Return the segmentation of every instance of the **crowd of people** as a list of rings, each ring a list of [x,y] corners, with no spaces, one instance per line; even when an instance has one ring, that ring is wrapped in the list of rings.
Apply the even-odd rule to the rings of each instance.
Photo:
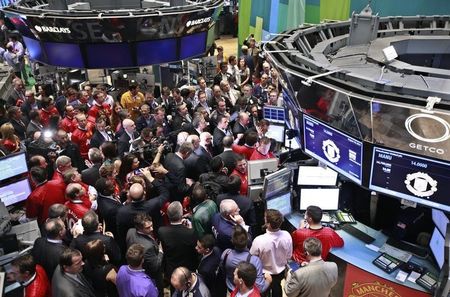
[[[163,296],[165,286],[169,287],[173,296],[224,296],[228,291],[233,296],[282,296],[282,279],[286,279],[285,292],[287,296],[327,296],[337,279],[337,266],[323,261],[331,247],[343,246],[343,241],[333,230],[320,226],[321,210],[313,207],[306,212],[307,224],[291,234],[280,229],[284,218],[278,210],[269,209],[264,212],[264,234],[258,235],[254,204],[248,196],[247,161],[275,158],[276,142],[267,135],[271,124],[260,116],[263,105],[283,105],[277,73],[267,62],[259,63],[253,39],[244,49],[241,58],[221,56],[218,72],[211,87],[199,76],[197,85],[179,89],[162,87],[160,96],[156,98],[152,92],[141,92],[136,84],[130,83],[128,90],[114,99],[103,85],[86,85],[81,91],[69,86],[62,96],[51,97],[40,87],[37,93],[25,89],[22,79],[14,78],[12,96],[0,105],[0,155],[6,155],[25,149],[29,158],[29,176],[33,191],[26,201],[26,217],[21,218],[21,222],[36,219],[42,230],[42,237],[37,239],[31,253],[15,260],[10,277],[23,285],[25,296]],[[308,267],[308,279],[306,269],[291,272],[285,266],[291,258]]]

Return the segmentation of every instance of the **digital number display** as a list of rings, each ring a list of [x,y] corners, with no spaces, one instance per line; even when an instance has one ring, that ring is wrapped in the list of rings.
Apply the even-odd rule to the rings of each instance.
[[[358,184],[362,184],[362,154],[363,146],[362,142],[347,135],[306,115],[303,116],[304,140],[304,148],[306,153],[319,160],[326,163],[328,166],[342,174]]]
[[[372,166],[369,188],[376,191],[409,200],[435,208],[450,211],[450,202],[449,198],[450,188],[450,176],[449,172],[450,164],[391,150],[375,147],[373,151]]]

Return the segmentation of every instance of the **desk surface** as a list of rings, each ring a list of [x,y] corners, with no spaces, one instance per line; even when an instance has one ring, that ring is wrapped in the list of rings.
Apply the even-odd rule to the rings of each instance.
[[[424,292],[428,292],[425,289],[415,283],[409,281],[401,282],[395,279],[398,269],[390,274],[389,274],[375,266],[372,261],[380,255],[380,253],[367,248],[363,242],[342,230],[335,230],[344,239],[344,247],[332,249],[330,252],[334,255],[355,266],[368,272],[390,281],[414,289]],[[380,248],[387,240],[389,238],[381,232],[373,229],[359,222],[354,226],[374,238],[376,239],[372,244]],[[426,268],[434,274],[439,275],[439,274],[434,265],[427,260],[419,258],[413,255],[410,261]],[[297,229],[303,217],[300,213],[293,213],[284,217]]]

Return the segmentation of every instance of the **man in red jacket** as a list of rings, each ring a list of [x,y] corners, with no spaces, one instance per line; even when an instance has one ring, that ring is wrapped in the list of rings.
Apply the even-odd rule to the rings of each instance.
[[[83,202],[81,198],[85,194],[83,188],[80,184],[76,183],[70,183],[66,189],[66,196],[69,200],[64,205],[68,207],[67,220],[67,225],[69,230],[71,230],[75,223],[84,216],[85,213],[90,210]]]
[[[51,289],[49,281],[46,273],[44,269],[39,265],[34,262],[33,256],[29,255],[24,255],[12,261],[11,270],[8,276],[8,279],[18,281],[24,288],[24,294],[21,296],[28,297],[47,297],[51,296]]]
[[[59,125],[59,128],[67,132],[67,133],[71,133],[75,130],[77,126],[74,117],[76,114],[74,106],[70,105],[66,105],[65,110],[65,115],[64,117],[61,121]]]
[[[81,157],[87,160],[88,158],[89,145],[91,137],[92,137],[92,133],[87,127],[87,120],[85,115],[83,114],[77,114],[76,118],[78,125],[78,126],[73,132],[71,138],[72,142],[78,145]]]
[[[109,118],[111,114],[111,108],[109,104],[104,102],[106,98],[104,92],[99,90],[97,90],[93,92],[94,105],[93,103],[93,105],[88,112],[88,113],[89,118],[87,119],[94,122],[91,123],[95,125],[95,120],[101,116],[103,116],[108,122],[108,126],[109,124]]]

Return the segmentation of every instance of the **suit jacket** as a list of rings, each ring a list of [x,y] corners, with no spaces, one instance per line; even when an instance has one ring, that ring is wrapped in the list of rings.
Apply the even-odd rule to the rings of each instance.
[[[243,218],[246,224],[250,226],[254,226],[256,223],[255,210],[253,205],[253,201],[247,197],[238,194],[234,194],[226,193],[225,194],[221,194],[217,196],[217,202],[216,200],[217,205],[220,205],[220,202],[225,199],[231,199],[236,202],[240,210],[240,214]]]
[[[306,266],[297,270],[293,274],[289,273],[288,274],[285,285],[285,292],[287,297],[328,297],[332,287],[336,284],[338,276],[338,271],[336,263],[332,262],[326,262],[320,259],[319,261],[313,262]]]
[[[32,106],[27,99],[20,107],[22,112],[24,116],[26,116],[29,121],[29,113],[33,110]],[[37,108],[36,110],[40,110],[41,109],[41,105],[40,101],[36,100],[36,104]]]
[[[119,201],[115,200],[111,197],[106,197],[99,194],[97,200],[98,206],[98,210],[100,217],[104,219],[106,224],[106,230],[111,232],[117,237],[117,227],[116,218],[118,210],[123,206]]]
[[[194,152],[197,155],[206,163],[208,167],[208,171],[210,171],[210,166],[209,166],[211,159],[212,161],[212,157],[211,153],[206,150],[203,146],[199,146],[199,148],[195,149]]]
[[[152,123],[152,119],[150,116],[148,120],[143,117],[144,116],[139,116],[136,121],[136,127],[137,131],[141,132],[144,128],[149,127],[150,127],[151,121]]]
[[[183,266],[194,272],[197,267],[197,257],[192,256],[196,254],[195,248],[197,239],[194,229],[191,229],[181,224],[178,225],[162,226],[158,231],[158,237],[161,241],[162,246],[164,253],[165,265],[164,269],[165,275],[170,276],[176,267]]]
[[[87,184],[93,186],[95,186],[95,184],[100,177],[99,170],[99,169],[101,166],[101,164],[99,162],[98,164],[94,164],[91,168],[86,169],[81,172],[82,181]]]
[[[187,117],[183,117],[178,114],[176,114],[173,118],[171,126],[173,131],[182,130],[187,130],[188,126],[191,124],[192,120],[192,117],[190,122],[185,118]]]
[[[35,242],[31,254],[36,262],[38,264],[42,266],[46,272],[49,279],[51,280],[56,267],[59,265],[59,258],[62,253],[67,247],[61,243],[56,243],[50,242],[44,237],[39,237]]]
[[[27,124],[26,133],[28,138],[33,138],[34,133],[38,131],[42,131],[43,127],[43,126],[39,124],[35,124],[35,123],[30,121],[28,125]]]
[[[219,155],[220,156],[224,164],[224,168],[225,166],[228,170],[228,174],[229,176],[234,169],[235,169],[236,163],[238,156],[236,153],[231,150],[227,150],[223,152]]]
[[[90,140],[90,146],[91,148],[95,147],[98,148],[106,141],[105,137],[100,133],[101,132],[95,131]],[[109,135],[111,139],[110,141],[114,141],[115,139],[113,132],[107,131],[108,136]]]
[[[90,234],[84,234],[80,235],[72,240],[70,247],[77,249],[83,253],[81,254],[85,254],[85,248],[87,243],[94,240],[98,239],[102,241],[105,246],[105,252],[108,256],[112,264],[114,264],[117,268],[120,264],[121,258],[121,252],[119,247],[116,241],[111,237],[103,234],[99,232],[95,232]]]
[[[66,274],[62,272],[60,266],[58,265],[53,276],[52,281],[52,297],[96,297],[95,293],[93,288],[89,282],[82,273],[76,274],[81,282],[81,283],[73,279]]]
[[[171,173],[170,177],[168,174],[168,180],[171,185],[170,190],[171,201],[176,200],[180,201],[189,193],[190,187],[186,183],[186,168],[183,160],[178,156],[174,153],[170,153],[166,155],[164,162],[164,167]]]
[[[248,129],[248,127],[245,127],[240,124],[239,120],[237,120],[234,125],[232,130],[233,134],[234,137],[236,138],[238,134],[244,134]],[[245,140],[244,137],[242,137],[239,142],[238,144],[241,145],[243,145]]]
[[[216,127],[214,130],[213,135],[213,140],[214,154],[217,155],[223,152],[223,139],[226,135],[223,131]]]
[[[119,156],[123,156],[124,154],[129,152],[130,146],[130,141],[131,139],[129,135],[125,132],[120,136],[120,137],[118,141],[118,152]],[[134,134],[134,139],[138,138],[139,136],[139,135],[136,131]]]
[[[27,132],[26,134],[27,128],[27,123],[26,119],[22,119],[22,122],[17,121],[13,119],[11,119],[10,122],[12,125],[15,131],[15,134],[20,138],[18,139],[23,140],[27,138]]]
[[[81,156],[80,151],[77,145],[72,143],[68,143],[67,147],[58,155],[63,155],[67,156],[71,158],[72,164],[72,166],[77,168],[79,172],[83,170],[87,167],[85,164],[84,160]]]
[[[200,158],[194,151],[187,159],[183,160],[186,170],[186,177],[189,178],[193,179],[194,181],[198,181],[201,174],[209,171],[209,165],[205,159]]]

